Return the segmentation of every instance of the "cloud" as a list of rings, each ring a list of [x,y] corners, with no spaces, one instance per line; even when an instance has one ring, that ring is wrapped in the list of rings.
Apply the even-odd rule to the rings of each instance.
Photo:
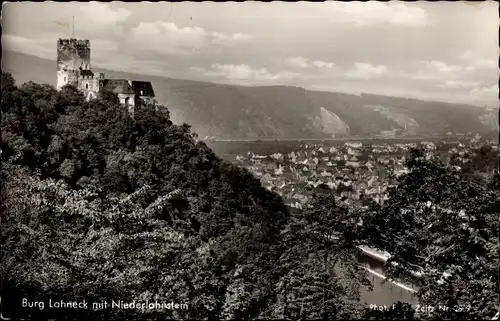
[[[327,62],[315,60],[311,64],[316,67],[321,68],[331,68],[335,67],[335,63],[331,62]]]
[[[467,63],[466,71],[472,71],[486,69],[494,69],[494,68],[498,69],[498,60],[488,59],[485,58],[469,50],[459,56],[459,59],[463,60],[466,65]]]
[[[470,65],[465,68],[465,70],[470,71],[474,71],[480,69],[498,69],[498,61],[496,61],[492,59],[476,59],[471,62]]]
[[[240,33],[229,34],[218,32],[210,32],[200,27],[180,27],[176,24],[171,22],[156,21],[154,22],[140,22],[137,27],[131,29],[131,35],[133,40],[143,48],[151,50],[160,53],[180,53],[184,54],[196,52],[211,44],[216,45],[229,46],[250,41],[252,36]]]
[[[390,24],[408,27],[423,27],[427,25],[427,15],[424,9],[407,5],[401,2],[380,2],[376,1],[360,2],[356,1],[350,2],[342,2],[332,1],[331,5],[334,9],[334,14],[335,18],[345,22],[351,22],[358,26],[369,26],[377,24]]]
[[[117,41],[100,39],[92,39],[90,42],[92,52],[91,57],[92,61],[91,62],[92,66],[102,66],[106,68],[117,68],[122,69],[118,66],[122,66],[126,65],[129,66],[126,60],[131,58],[126,55],[120,54],[120,59],[109,59],[109,57],[115,55],[119,52],[123,52],[120,49],[120,45]]]
[[[209,36],[212,38],[211,41],[213,44],[226,45],[232,46],[240,43],[244,43],[249,42],[252,38],[253,40],[253,36],[246,34],[239,33],[231,34],[227,34],[216,32],[212,32]]]
[[[437,87],[448,89],[471,89],[480,86],[479,82],[463,81],[452,80],[448,80],[443,84],[442,84]]]
[[[158,52],[182,52],[189,50],[201,49],[206,43],[206,32],[203,28],[197,27],[186,27],[180,28],[174,23],[157,21],[155,22],[142,22],[136,27],[131,30],[131,34],[133,41],[142,48],[152,50]]]
[[[125,21],[130,15],[131,17],[132,12],[124,8],[120,8],[116,10],[111,9],[107,4],[93,1],[80,5],[80,9],[91,24],[106,27],[115,25],[116,23]]]
[[[303,69],[312,67],[321,68],[331,68],[335,67],[335,63],[331,62],[328,62],[317,60],[311,62],[306,58],[298,56],[299,57],[291,57],[286,59],[285,62],[292,67],[303,68]]]
[[[298,74],[284,71],[277,73],[272,73],[267,70],[267,68],[253,68],[246,64],[212,64],[208,70],[202,67],[190,67],[189,69],[194,72],[201,73],[205,76],[222,79],[241,81],[251,81],[249,82],[258,81],[268,81],[287,80],[292,79],[298,76]]]
[[[462,66],[454,65],[450,65],[444,62],[440,61],[430,61],[432,62],[428,62],[429,67],[441,73],[450,73],[454,72],[461,71],[464,69]]]
[[[367,80],[370,79],[380,76],[387,73],[388,71],[387,67],[382,65],[378,65],[376,66],[365,63],[355,63],[354,65],[354,69],[346,73],[346,76],[350,78],[363,79]]]
[[[286,63],[294,67],[305,68],[309,67],[309,63],[307,58],[301,57],[290,57],[285,60]]]
[[[19,52],[23,53],[28,54],[36,53],[36,55],[42,58],[55,60],[56,54],[56,38],[51,39],[46,37],[34,38],[29,38],[21,36],[5,34],[1,38],[2,46],[3,50],[7,50]]]
[[[92,40],[91,41],[92,53],[99,54],[99,53],[116,51],[120,48],[118,42],[112,40],[94,39]]]
[[[483,87],[477,87],[470,90],[470,98],[477,102],[480,101],[488,101],[490,102],[497,101],[499,92],[498,84],[494,84],[494,85],[487,87],[481,86]]]
[[[406,70],[401,72],[400,72],[399,76],[403,78],[424,81],[438,81],[441,83],[452,78],[455,80],[459,81],[462,76],[463,78],[463,72],[467,69],[463,66],[453,64],[449,64],[442,61],[433,60],[435,61],[420,61],[408,62],[407,66],[405,66],[409,68],[402,68]]]
[[[218,73],[219,73],[224,77],[230,79],[242,80],[255,79],[271,79],[275,77],[268,72],[266,68],[253,69],[249,66],[244,64],[237,65],[229,64],[213,64],[211,67]]]

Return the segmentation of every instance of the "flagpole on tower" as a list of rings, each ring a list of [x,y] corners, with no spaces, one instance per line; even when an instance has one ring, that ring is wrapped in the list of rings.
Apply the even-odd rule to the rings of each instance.
[[[72,18],[72,38],[74,38],[74,15]]]

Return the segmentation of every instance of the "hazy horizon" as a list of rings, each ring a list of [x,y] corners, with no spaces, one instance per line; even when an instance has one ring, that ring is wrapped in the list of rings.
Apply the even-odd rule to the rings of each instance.
[[[56,60],[56,39],[72,37],[71,17],[75,16],[75,37],[91,40],[92,67],[138,74],[189,80],[252,86],[280,85],[301,87],[311,90],[342,92],[350,94],[365,93],[398,97],[496,107],[498,102],[498,32],[497,3],[491,1],[476,4],[466,3],[433,3],[379,2],[357,3],[328,2],[320,3],[261,3],[257,2],[237,3],[99,3],[95,2],[85,3],[9,3],[4,5],[2,47],[6,50],[24,53],[52,60]]]

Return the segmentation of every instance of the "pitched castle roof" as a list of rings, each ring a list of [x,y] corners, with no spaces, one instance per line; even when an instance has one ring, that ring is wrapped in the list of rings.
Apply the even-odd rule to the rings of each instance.
[[[109,91],[113,92],[117,94],[136,94],[140,96],[155,97],[155,96],[151,82],[141,81],[131,81],[124,79],[104,79],[103,84],[103,89]]]
[[[143,81],[132,81],[132,87],[135,91],[135,92],[141,96],[154,97],[155,97],[154,91],[151,82]]]
[[[129,80],[121,79],[104,79],[103,84],[103,90],[109,91],[118,94],[135,94],[135,92],[130,85],[128,81]]]

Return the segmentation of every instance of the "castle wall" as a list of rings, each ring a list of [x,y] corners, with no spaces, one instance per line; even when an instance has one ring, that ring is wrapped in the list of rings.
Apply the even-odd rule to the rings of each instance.
[[[93,87],[96,92],[98,92],[102,91],[103,87],[103,83],[105,75],[101,72],[99,72],[94,74],[94,80]]]
[[[79,72],[76,70],[68,70],[66,73],[67,80],[66,83],[69,84],[74,85],[72,86],[78,87]]]
[[[95,91],[93,79],[80,79],[79,83],[79,87],[78,89],[82,91],[87,98],[89,92],[94,91]]]
[[[57,60],[58,70],[71,69],[75,70],[81,68],[85,70],[91,70],[91,59],[90,40],[80,40],[72,38],[73,39],[59,39],[57,45]]]
[[[120,101],[120,103],[125,104],[128,102],[128,107],[129,106],[135,106],[135,94],[120,94],[122,93],[118,94],[118,97]],[[127,100],[128,97],[128,101]]]
[[[78,88],[79,84],[79,71],[77,70],[72,70],[62,69],[57,71],[57,89],[61,89],[64,85],[69,84],[70,84]]]
[[[94,77],[88,76],[80,76],[78,83],[78,89],[83,92],[84,96],[86,97],[87,101],[96,98],[101,90],[102,79],[104,78],[104,74],[102,73],[98,73],[93,76]]]
[[[135,94],[121,94],[121,93],[117,95],[119,99],[121,104],[125,105],[125,106],[128,110],[128,112],[133,116],[134,115],[136,106],[135,105]]]
[[[64,70],[57,70],[57,89],[60,90],[68,81],[68,72]]]
[[[78,83],[75,79],[75,75],[72,71],[80,70],[80,68],[89,70],[91,69],[90,40],[79,40],[71,38],[73,39],[58,39],[57,46],[57,88],[59,89],[67,83],[71,83],[78,87]]]

